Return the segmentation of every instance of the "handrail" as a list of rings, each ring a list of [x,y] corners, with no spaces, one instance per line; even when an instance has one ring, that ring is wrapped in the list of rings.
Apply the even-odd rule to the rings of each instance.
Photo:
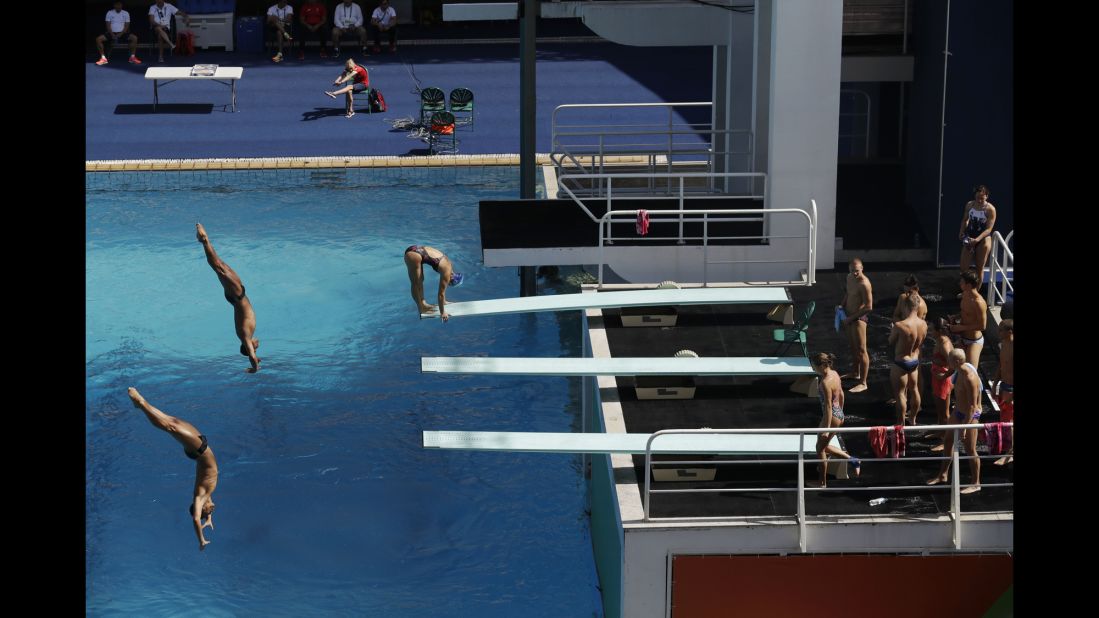
[[[708,287],[708,264],[713,263],[768,263],[801,262],[802,260],[783,260],[779,259],[726,261],[710,262],[706,257],[710,239],[739,239],[746,240],[759,239],[808,239],[806,262],[806,280],[785,282],[794,285],[803,285],[812,286],[815,282],[816,244],[814,224],[815,205],[813,215],[804,210],[791,208],[783,209],[741,209],[655,210],[647,211],[650,216],[650,222],[666,222],[679,221],[680,227],[679,242],[701,239],[703,243],[703,268],[702,287]],[[746,219],[744,215],[755,215],[797,214],[804,216],[808,224],[807,234],[803,236],[783,236],[768,234],[749,236],[723,237],[710,237],[708,227],[709,222],[736,221],[748,222],[761,219]],[[606,261],[604,257],[605,241],[610,235],[605,233],[614,216],[636,217],[640,210],[609,210],[600,219],[599,240],[598,289],[602,289],[604,265]],[[703,225],[703,237],[689,237],[682,234],[684,218],[701,216]],[[733,215],[732,218],[711,219],[709,215]],[[656,218],[661,215],[677,215],[666,219]]]
[[[606,198],[593,198],[588,195],[589,199],[607,199],[609,211],[613,203],[612,195],[614,179],[663,179],[680,179],[680,204],[684,198],[682,178],[752,178],[759,177],[763,179],[763,192],[759,195],[744,196],[766,199],[767,182],[766,173],[717,173],[695,172],[677,172],[675,173],[629,173],[565,174],[559,176],[559,181],[578,178],[608,181],[608,192]],[[582,198],[578,196],[562,181],[559,185],[559,190],[563,190],[588,216],[592,221],[597,223],[601,221],[584,204]],[[737,199],[739,196],[727,195],[719,196],[728,199]],[[643,196],[636,196],[637,199],[647,199]],[[662,196],[655,196],[659,199],[667,199]]]
[[[750,130],[736,129],[715,129],[713,122],[676,122],[675,110],[686,108],[709,108],[713,119],[712,102],[671,102],[667,103],[622,103],[566,104],[555,107],[551,119],[551,159],[560,173],[566,160],[574,161],[580,156],[592,156],[592,167],[602,171],[605,157],[631,154],[648,156],[648,167],[655,172],[658,157],[665,157],[662,163],[670,172],[673,158],[701,154],[705,158],[691,159],[705,164],[712,172],[717,156],[750,156],[754,149],[754,135]],[[585,123],[582,119],[566,124],[559,122],[563,114],[578,110],[605,110],[626,113],[641,110],[667,110],[666,118],[655,120],[652,114],[640,118],[641,122],[622,124],[619,113],[615,113],[614,124],[593,121]],[[720,135],[736,135],[743,134],[747,139],[745,148],[721,152],[714,150],[715,138]],[[624,137],[665,136],[667,142],[656,140],[650,143],[614,143]],[[562,138],[591,137],[591,143],[563,143]],[[689,142],[676,142],[676,136],[689,136],[696,139]],[[746,163],[750,170],[752,161]]]
[[[1013,253],[1008,244],[1013,237],[1014,229],[1005,238],[997,230],[992,233],[993,244],[989,257],[989,271],[990,279],[986,293],[986,304],[990,307],[998,306],[1005,303],[1009,294],[1013,295],[1013,283],[1009,278],[1009,274],[1013,275]],[[996,280],[999,274],[999,281]]]
[[[688,429],[665,429],[653,433],[647,438],[645,456],[645,477],[643,503],[643,521],[653,521],[650,515],[651,493],[725,493],[748,492],[797,492],[797,517],[799,525],[799,545],[804,552],[806,548],[806,534],[805,491],[869,491],[907,489],[922,489],[930,491],[950,489],[952,498],[950,512],[953,530],[952,539],[955,549],[962,549],[960,496],[959,447],[959,431],[985,428],[986,423],[904,426],[901,431],[955,431],[954,448],[950,454],[938,457],[864,459],[863,463],[877,463],[911,461],[950,460],[952,471],[950,484],[907,486],[805,487],[804,463],[826,463],[826,459],[804,458],[804,443],[806,436],[815,434],[868,433],[873,427],[803,428]],[[774,463],[798,463],[797,488],[781,487],[704,489],[651,490],[652,445],[659,437],[678,434],[739,434],[798,435],[798,459],[758,460],[749,462],[727,461],[706,461],[706,465],[724,465]],[[982,487],[1013,487],[1014,483],[981,484]],[[669,465],[701,462],[660,461],[657,465]],[[993,458],[997,455],[977,456],[982,459]],[[886,431],[896,431],[897,427],[887,426]],[[1013,422],[1005,422],[1000,425],[1013,427]],[[677,517],[678,520],[694,518]]]

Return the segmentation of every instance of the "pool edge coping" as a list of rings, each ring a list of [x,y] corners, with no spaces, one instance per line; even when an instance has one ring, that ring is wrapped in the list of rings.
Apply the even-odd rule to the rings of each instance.
[[[520,164],[519,154],[484,154],[475,155],[394,156],[390,155],[352,156],[278,157],[254,158],[159,159],[125,160],[85,160],[85,172],[178,171],[231,170],[291,169],[424,167],[516,166]],[[605,163],[643,163],[646,157],[637,156],[604,157]],[[536,154],[536,165],[553,165],[548,153]]]

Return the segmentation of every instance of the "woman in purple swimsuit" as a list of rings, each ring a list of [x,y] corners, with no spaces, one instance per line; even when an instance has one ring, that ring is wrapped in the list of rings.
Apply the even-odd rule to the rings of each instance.
[[[412,245],[407,248],[404,254],[404,259],[411,285],[411,293],[420,313],[429,313],[438,309],[442,320],[447,321],[449,317],[445,310],[445,291],[448,286],[458,286],[463,282],[464,276],[460,273],[454,271],[450,259],[442,252],[434,247],[417,245]],[[428,265],[439,274],[438,306],[428,304],[425,300],[423,284],[424,280],[424,264]]]

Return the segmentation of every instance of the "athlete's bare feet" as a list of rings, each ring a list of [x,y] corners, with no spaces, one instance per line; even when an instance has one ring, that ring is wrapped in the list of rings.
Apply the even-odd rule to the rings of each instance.
[[[858,377],[858,373],[856,371],[852,371],[841,375],[840,378],[843,379],[853,379]]]
[[[435,305],[426,304],[420,307],[420,313],[423,314],[431,313],[437,311],[437,306]]]
[[[196,239],[201,243],[205,243],[208,241],[208,237],[203,226],[199,223],[196,223]]]
[[[134,406],[139,409],[143,408],[147,403],[137,390],[137,389],[133,387],[128,387],[128,394]]]
[[[1009,454],[994,461],[994,465],[1001,466],[1013,462],[1013,455]]]
[[[926,485],[932,486],[948,482],[945,476],[941,475],[926,481]]]
[[[964,488],[960,490],[960,494],[972,494],[981,491],[981,485],[975,485]]]
[[[930,449],[930,452],[941,452],[945,450],[945,446],[944,444],[940,444],[935,446]]]
[[[851,393],[858,393],[866,391],[868,389],[868,385],[865,383],[860,383],[847,390]]]

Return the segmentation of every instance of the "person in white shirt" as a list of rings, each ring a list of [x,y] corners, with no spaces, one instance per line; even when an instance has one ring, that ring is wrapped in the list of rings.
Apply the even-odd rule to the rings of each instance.
[[[390,53],[396,52],[397,17],[396,12],[390,5],[388,0],[381,0],[378,7],[373,11],[371,19],[371,30],[373,31],[375,43],[373,49],[373,53],[380,53],[381,38],[383,33],[387,33],[389,41],[389,49]]]
[[[293,40],[292,33],[292,20],[294,12],[293,7],[289,5],[285,0],[278,0],[280,1],[268,8],[267,13],[267,24],[274,31],[278,52],[272,59],[276,63],[283,61],[283,50],[284,42],[289,42]]]
[[[104,50],[104,44],[109,38],[112,42],[112,46],[116,46],[123,40],[128,41],[130,52],[129,62],[133,64],[143,64],[136,56],[137,37],[130,30],[130,16],[128,12],[122,9],[122,0],[116,0],[111,11],[106,14],[105,23],[105,34],[99,35],[95,40],[100,57],[96,64],[101,66],[108,63]]]
[[[338,57],[340,53],[339,40],[346,33],[352,33],[358,36],[364,56],[367,52],[367,35],[366,30],[363,26],[364,22],[363,14],[359,5],[349,0],[345,0],[337,5],[334,10],[332,34],[332,41],[334,49],[334,56]]]
[[[188,14],[178,9],[173,5],[162,0],[156,0],[155,4],[150,7],[148,14],[150,23],[157,41],[157,47],[159,55],[158,62],[164,63],[164,50],[165,46],[174,51],[175,46],[170,34],[172,22],[177,13],[184,17],[185,22],[188,26],[190,23]]]

